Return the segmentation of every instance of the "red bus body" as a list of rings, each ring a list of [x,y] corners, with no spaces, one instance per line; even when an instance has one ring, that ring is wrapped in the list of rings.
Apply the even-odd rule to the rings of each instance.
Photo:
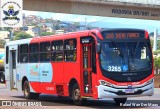
[[[67,51],[63,51],[63,61],[54,61],[53,62],[51,58],[45,65],[38,60],[38,62],[34,63],[38,67],[44,66],[40,72],[33,72],[34,74],[39,73],[38,79],[31,81],[33,80],[29,78],[33,75],[29,76],[30,72],[29,65],[31,65],[29,59],[28,59],[27,63],[21,63],[20,61],[16,61],[20,69],[16,68],[17,72],[12,71],[20,78],[15,78],[8,73],[14,68],[5,69],[6,73],[6,78],[8,74],[10,77],[6,79],[7,86],[12,89],[23,90],[23,85],[26,80],[29,80],[30,90],[32,93],[36,93],[53,94],[63,96],[72,96],[72,92],[73,84],[77,83],[80,89],[80,95],[82,98],[89,97],[96,99],[101,98],[119,98],[139,96],[149,96],[153,94],[153,88],[154,90],[153,81],[154,74],[153,69],[153,58],[151,58],[151,70],[147,71],[150,74],[140,80],[132,81],[133,80],[121,81],[123,82],[106,77],[102,74],[102,70],[100,66],[100,53],[97,52],[97,46],[101,41],[105,40],[102,34],[100,29],[95,30],[90,30],[79,32],[69,33],[60,35],[37,37],[31,39],[19,41],[13,41],[6,43],[6,50],[12,51],[6,53],[11,53],[14,49],[16,52],[16,56],[21,59],[21,45],[27,44],[29,46],[28,49],[30,48],[30,44],[37,44],[41,45],[41,43],[49,42],[51,48],[50,57],[52,57],[52,53],[55,51],[51,51],[53,47],[51,42],[63,40],[63,44],[68,42],[72,45],[76,39],[76,47],[75,51],[73,50],[76,55],[75,57],[75,61],[65,61],[64,59],[66,58],[65,54]],[[52,73],[50,78],[48,75],[50,73],[43,71],[48,65],[51,65],[51,71]],[[145,35],[144,40],[148,40],[148,33],[144,31]],[[134,92],[129,92],[131,93],[126,92],[125,93],[126,89],[134,89]],[[131,75],[125,78],[132,79],[132,74],[128,73]],[[28,71],[24,71],[25,67],[28,67]],[[15,80],[16,82],[16,86],[12,85]],[[28,50],[28,55],[30,58],[30,50]],[[9,61],[8,64],[6,62],[6,66],[9,66]],[[126,35],[121,35],[118,37],[125,36]],[[113,69],[117,69],[116,65]],[[19,46],[17,48],[12,46]],[[137,42],[135,46],[138,46]],[[139,75],[136,72],[135,75]],[[47,80],[48,77],[51,80]],[[12,54],[7,56],[10,57]],[[47,77],[44,76],[46,73]],[[113,34],[108,34],[111,36]],[[67,53],[72,53],[71,51]],[[39,53],[38,57],[40,58]],[[63,49],[65,48],[63,45]],[[125,31],[127,30],[122,30]],[[110,39],[105,39],[108,40]]]

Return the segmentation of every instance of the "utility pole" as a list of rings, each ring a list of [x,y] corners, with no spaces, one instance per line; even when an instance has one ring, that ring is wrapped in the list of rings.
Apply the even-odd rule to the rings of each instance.
[[[153,47],[153,51],[156,51],[157,49],[157,40],[158,30],[156,28],[154,31],[154,42]]]
[[[87,30],[87,17],[85,17],[85,30]]]

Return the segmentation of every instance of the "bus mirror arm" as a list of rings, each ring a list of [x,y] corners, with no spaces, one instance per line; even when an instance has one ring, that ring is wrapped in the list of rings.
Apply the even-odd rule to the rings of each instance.
[[[96,46],[96,51],[99,55],[101,52],[101,47],[100,43],[97,43]]]

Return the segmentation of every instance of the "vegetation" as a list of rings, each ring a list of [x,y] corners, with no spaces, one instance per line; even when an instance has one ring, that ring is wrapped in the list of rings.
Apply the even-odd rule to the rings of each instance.
[[[156,50],[156,52],[155,50],[153,54],[156,55],[160,54],[160,50]]]
[[[51,32],[43,32],[39,35],[42,36],[53,35],[53,33]]]
[[[157,40],[157,50],[160,50],[160,40]],[[153,41],[154,43],[153,39],[149,40],[151,41],[151,45],[153,48]]]
[[[6,44],[5,40],[0,39],[0,48],[4,48],[5,42]]]
[[[32,37],[31,35],[24,32],[20,32],[18,33],[14,36],[13,40],[17,40],[29,38],[33,38]]]
[[[154,60],[154,67],[156,71],[156,75],[158,73],[158,69],[160,69],[160,57],[155,57]]]
[[[22,31],[14,31],[13,34],[13,36],[15,36]]]

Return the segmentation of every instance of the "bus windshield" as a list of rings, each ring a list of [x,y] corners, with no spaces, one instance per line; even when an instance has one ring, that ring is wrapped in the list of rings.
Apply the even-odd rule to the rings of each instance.
[[[101,45],[101,52],[100,57],[101,61],[101,66],[103,70],[111,72],[129,72],[141,70],[146,70],[150,68],[151,66],[151,52],[150,48],[149,43],[143,41],[127,42],[118,42],[113,41],[109,42],[102,42]]]

